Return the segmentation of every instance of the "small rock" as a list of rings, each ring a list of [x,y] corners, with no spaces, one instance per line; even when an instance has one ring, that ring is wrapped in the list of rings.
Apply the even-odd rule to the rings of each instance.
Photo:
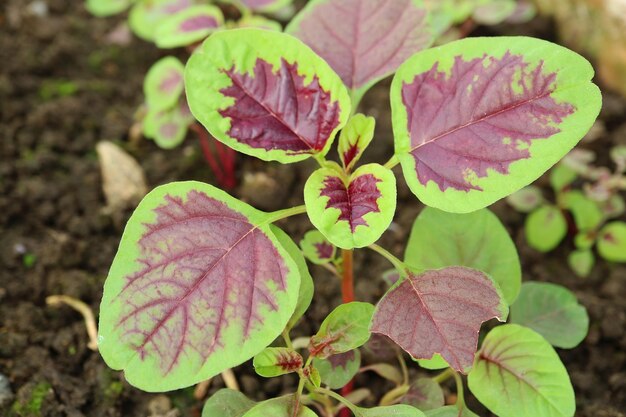
[[[12,392],[8,378],[4,375],[0,373],[0,409],[1,409],[9,405],[14,399],[14,393]]]

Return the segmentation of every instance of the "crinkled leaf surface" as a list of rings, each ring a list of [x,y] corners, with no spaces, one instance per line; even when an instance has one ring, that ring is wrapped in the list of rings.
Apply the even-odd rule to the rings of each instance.
[[[344,169],[352,170],[355,165],[371,142],[374,136],[375,124],[375,119],[359,113],[350,118],[346,126],[342,129],[339,140],[338,147],[338,152]]]
[[[331,312],[322,323],[318,332],[311,339],[309,348],[313,356],[324,359],[332,355],[346,352],[359,347],[366,343],[370,336],[369,328],[374,310],[374,306],[368,303],[360,302],[353,302],[340,305]]]
[[[626,262],[626,222],[615,221],[607,224],[601,230],[598,239],[598,252],[606,260],[614,262]]]
[[[218,7],[210,5],[199,5],[189,7],[169,17],[162,22],[156,30],[155,35],[155,41],[158,47],[163,48],[173,48],[190,45],[203,39],[220,27],[223,23],[224,19],[221,11]]]
[[[315,264],[323,264],[331,262],[336,257],[336,248],[333,244],[329,242],[323,234],[317,230],[311,230],[305,234],[300,244],[303,253],[306,258]]]
[[[589,319],[586,309],[578,303],[575,295],[565,288],[555,284],[539,282],[524,282],[520,295],[517,300],[510,308],[510,322],[531,328],[540,334],[554,346],[562,348],[574,348],[586,337],[589,325]]]
[[[568,256],[568,264],[572,270],[576,273],[576,275],[583,278],[588,277],[592,270],[595,264],[595,256],[593,252],[589,249],[581,249],[571,252]]]
[[[316,171],[310,176],[305,185],[304,195],[307,212],[311,221],[316,228],[323,233],[330,242],[343,249],[349,249],[363,247],[374,243],[386,230],[389,226],[395,213],[396,203],[396,186],[395,177],[392,171],[378,164],[368,164],[359,168],[347,180],[342,172],[333,168],[322,168]]]
[[[115,14],[120,13],[129,7],[135,0],[87,0],[85,5],[88,11],[94,15],[100,17],[110,16]]]
[[[585,59],[566,48],[541,40],[523,37],[499,37],[495,38],[468,38],[418,53],[402,65],[395,76],[391,90],[392,114],[396,153],[402,165],[404,175],[411,189],[424,204],[452,212],[470,212],[484,207],[518,190],[535,180],[569,151],[591,127],[599,112],[601,100],[598,88],[592,83],[593,69]]]
[[[302,368],[304,362],[302,357],[299,353],[292,349],[283,347],[270,347],[265,349],[254,357],[253,365],[257,374],[264,377],[274,377],[294,372]]]
[[[145,77],[143,86],[146,102],[151,111],[158,111],[165,110],[174,106],[179,100],[184,88],[183,76],[184,66],[177,57],[168,56],[161,59],[152,66]]]
[[[525,225],[525,233],[528,244],[533,248],[542,252],[547,252],[556,248],[567,234],[567,222],[560,209],[551,205],[544,205],[535,210],[526,218]]]
[[[256,404],[255,402],[249,399],[241,392],[230,389],[221,389],[214,394],[208,399],[203,408],[202,417],[241,417]]]
[[[360,413],[360,417],[425,417],[424,413],[418,409],[414,407],[407,405],[402,404],[398,405],[386,406],[366,409],[364,408],[359,409]]]
[[[296,307],[294,312],[287,325],[286,330],[292,329],[305,313],[311,303],[314,292],[314,283],[302,253],[298,247],[288,235],[278,227],[271,225],[270,228],[277,240],[292,258],[298,268],[300,278],[300,285]]]
[[[134,33],[138,36],[146,40],[150,41],[154,40],[155,33],[161,23],[171,16],[199,2],[195,0],[146,0],[138,1],[133,7],[129,15],[129,24]]]
[[[445,405],[444,393],[440,385],[432,379],[423,377],[415,380],[411,385],[409,390],[402,398],[402,403],[416,407],[421,410],[425,411],[442,407]]]
[[[359,349],[355,349],[343,353],[332,355],[325,359],[314,358],[313,363],[314,367],[318,370],[321,377],[322,382],[327,385],[332,389],[339,389],[346,385],[356,375],[359,370],[361,362],[361,357]]]
[[[293,416],[302,417],[318,417],[315,413],[308,408],[300,404],[297,413],[294,413],[294,405],[297,403],[292,395],[271,399],[260,403],[247,412],[243,417],[295,417]],[[214,416],[218,417],[222,416]]]
[[[330,64],[340,76],[347,87],[352,90],[355,103],[359,101],[363,94],[377,81],[393,73],[408,58],[415,53],[429,46],[431,39],[427,22],[427,11],[420,0],[313,0],[294,18],[286,30],[301,39]]]
[[[372,321],[371,332],[385,334],[416,359],[428,359],[438,352],[454,369],[465,373],[471,368],[478,341],[478,334],[482,323],[493,318],[497,318],[502,321],[506,320],[508,308],[494,282],[482,272],[464,267],[449,267],[444,269],[428,271],[420,274],[412,273],[398,285],[390,290],[378,303]]]
[[[336,134],[345,124],[350,114],[350,99],[340,79],[328,65],[309,48],[290,35],[257,29],[238,29],[215,33],[207,39],[188,61],[185,73],[185,83],[190,107],[195,117],[219,140],[238,151],[266,160],[276,160],[283,163],[296,162],[317,154],[326,155]]]
[[[158,187],[145,197],[129,221],[105,285],[100,315],[99,350],[109,366],[114,369],[123,369],[128,382],[146,391],[166,391],[188,386],[207,379],[252,357],[268,345],[281,333],[295,309],[300,281],[297,266],[269,229],[270,216],[237,200],[215,187],[197,182],[181,182]]]
[[[517,297],[521,283],[521,270],[519,258],[514,244],[507,231],[497,217],[493,213],[486,209],[467,214],[454,214],[427,207],[420,214],[414,223],[405,253],[405,263],[414,269],[422,271],[450,266],[465,266],[484,272],[494,279],[499,286],[507,303],[511,304]]]
[[[492,412],[500,417],[573,417],[576,407],[573,388],[566,370],[555,351],[542,336],[530,329],[513,323],[493,328],[486,336],[473,368],[468,377],[469,388],[479,401]]]
[[[479,417],[477,415],[467,408],[465,407],[460,408],[454,405],[431,410],[425,411],[426,417]]]

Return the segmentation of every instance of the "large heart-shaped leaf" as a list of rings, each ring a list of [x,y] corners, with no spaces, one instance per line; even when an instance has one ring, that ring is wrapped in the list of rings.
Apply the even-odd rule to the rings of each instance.
[[[347,87],[351,89],[355,106],[363,95],[374,83],[391,74],[408,58],[416,52],[429,46],[431,39],[427,23],[427,11],[420,0],[313,0],[292,20],[286,31],[301,39],[329,63],[340,76]]]
[[[494,282],[482,272],[464,267],[449,267],[444,269],[428,271],[419,275],[412,273],[398,285],[390,290],[379,302],[372,320],[371,332],[385,334],[416,359],[428,359],[438,352],[454,369],[465,373],[471,368],[478,341],[478,334],[482,323],[495,317],[502,321],[506,320],[508,308]]]
[[[529,327],[543,336],[554,346],[562,348],[575,348],[587,335],[589,324],[589,319],[586,309],[578,303],[575,295],[565,288],[551,283],[533,282],[527,282],[522,285],[522,289],[519,298],[510,308],[511,322]]]
[[[543,337],[532,330],[515,324],[494,327],[486,337],[468,379],[469,388],[482,404],[499,417],[573,417],[575,410],[574,392],[566,370],[555,351]]]
[[[597,116],[601,105],[600,91],[590,81],[594,70],[585,59],[566,48],[541,40],[522,37],[498,37],[494,38],[469,38],[418,53],[402,65],[393,81],[391,95],[396,154],[402,164],[404,175],[412,191],[426,204],[446,211],[464,213],[482,208],[520,189],[536,179],[568,152],[589,130]]]
[[[218,7],[210,5],[199,5],[187,8],[163,20],[155,32],[155,41],[158,47],[163,48],[173,48],[190,45],[196,42],[201,41],[223,24],[224,18],[221,11]]]
[[[296,306],[300,279],[297,266],[268,227],[271,217],[231,197],[217,188],[197,182],[181,182],[158,187],[145,197],[129,221],[105,285],[100,316],[99,349],[107,364],[114,369],[123,369],[128,382],[146,391],[165,391],[188,386],[211,377],[252,357],[273,341],[284,329]]]
[[[350,113],[350,99],[340,79],[325,62],[301,42],[290,35],[256,29],[239,29],[216,33],[207,39],[188,61],[185,73],[185,83],[192,114],[219,140],[238,151],[267,160],[275,160],[285,163],[296,162],[317,154],[326,155],[337,132],[346,123]]]
[[[414,269],[421,270],[436,269],[448,266],[465,266],[479,270],[487,274],[496,281],[509,305],[515,301],[521,285],[521,270],[519,258],[514,244],[507,231],[497,217],[487,209],[467,214],[453,214],[427,207],[420,214],[414,223],[405,253],[405,263]]]
[[[396,182],[392,171],[378,164],[369,164],[359,168],[348,178],[338,169],[332,168],[322,168],[316,171],[310,176],[305,185],[305,202],[309,217],[314,226],[324,234],[329,241],[340,248],[349,249],[366,246],[373,243],[387,230],[395,214],[396,200]]]

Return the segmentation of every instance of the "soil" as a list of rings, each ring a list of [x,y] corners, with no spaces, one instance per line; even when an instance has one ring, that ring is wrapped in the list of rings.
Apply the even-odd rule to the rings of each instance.
[[[131,141],[128,134],[135,110],[142,101],[142,78],[148,67],[164,53],[134,38],[128,45],[113,44],[109,35],[122,18],[97,19],[85,12],[81,1],[51,0],[5,0],[0,10],[0,416],[199,416],[202,402],[193,398],[193,387],[165,395],[143,393],[126,384],[121,373],[109,370],[99,355],[86,347],[88,341],[82,316],[69,308],[46,306],[45,296],[62,293],[84,301],[97,313],[103,284],[130,210],[114,216],[106,210],[95,146],[99,140],[113,140],[137,158],[144,170],[150,187],[176,180],[194,179],[213,183],[212,175],[202,160],[198,144],[191,135],[180,149],[164,152],[148,141]],[[555,281],[573,290],[588,309],[591,321],[590,334],[577,349],[558,351],[570,373],[577,396],[579,417],[624,417],[626,412],[626,267],[599,262],[588,279],[577,279],[566,265],[567,245],[545,256],[527,247],[522,232],[523,217],[501,202],[493,207],[515,238],[523,264],[525,280]],[[283,166],[238,156],[240,186],[232,193],[262,209],[272,210],[302,203],[302,185],[314,165],[307,163]],[[367,160],[384,161],[393,153],[388,98],[388,82],[383,82],[366,96],[362,110],[378,119],[376,142],[368,152]],[[590,145],[605,161],[611,144],[626,144],[626,100],[606,93],[601,121],[606,133]],[[359,300],[376,301],[387,289],[380,275],[390,267],[373,252],[356,252],[356,295]],[[313,267],[317,298],[295,336],[311,334],[331,308],[339,303],[339,283],[321,268]],[[413,220],[422,207],[400,180],[399,207],[395,222],[380,242],[400,256]],[[249,363],[234,370],[245,394],[257,400],[294,391],[295,378],[262,379],[255,376]],[[549,23],[541,22],[522,27],[490,29],[497,31],[528,33],[552,39]],[[311,227],[304,216],[293,222],[281,224],[296,240]],[[370,375],[357,377],[357,386],[385,386]],[[211,384],[210,393],[224,385],[219,376]],[[473,401],[470,406],[481,415],[489,414]]]

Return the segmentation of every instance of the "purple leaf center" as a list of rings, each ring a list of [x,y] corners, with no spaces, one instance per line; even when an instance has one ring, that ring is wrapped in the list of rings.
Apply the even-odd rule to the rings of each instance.
[[[180,24],[179,29],[182,32],[192,32],[198,30],[217,28],[218,24],[217,20],[213,16],[203,15],[198,15],[185,20]]]
[[[321,196],[329,197],[329,201],[327,202],[326,209],[333,208],[339,209],[341,212],[338,221],[348,221],[353,234],[357,226],[362,225],[367,226],[367,223],[363,217],[369,213],[380,211],[376,200],[382,196],[376,184],[382,181],[371,174],[365,174],[357,177],[352,180],[347,188],[340,177],[332,176],[327,177],[324,181],[324,187],[321,191]]]
[[[321,242],[323,243],[314,243],[314,245],[316,249],[317,255],[319,259],[331,259],[333,255],[334,247],[330,244],[326,242]]]

